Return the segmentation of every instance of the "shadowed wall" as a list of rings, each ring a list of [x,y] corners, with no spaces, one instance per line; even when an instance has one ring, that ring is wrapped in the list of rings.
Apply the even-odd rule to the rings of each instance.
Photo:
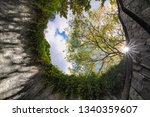
[[[35,12],[34,12],[32,4],[32,0],[0,0],[0,99],[59,99],[57,95],[51,95],[51,89],[42,77],[42,68],[34,63],[32,53],[31,55],[31,50],[28,44],[31,40],[29,40],[27,36],[29,29],[31,23]]]
[[[129,16],[129,14],[124,12],[120,6],[120,11],[119,15],[122,23],[124,27],[126,34],[127,41],[130,48],[129,56],[131,59],[128,63],[127,66],[130,66],[129,69],[127,67],[127,74],[128,78],[126,78],[127,81],[124,88],[123,97],[121,98],[126,99],[150,99],[150,33],[149,35],[150,28],[148,27],[150,24],[150,0],[122,0],[124,7],[131,11],[133,13],[134,13],[133,15]],[[134,14],[138,17],[134,18]],[[130,94],[125,94],[125,92],[127,92]]]

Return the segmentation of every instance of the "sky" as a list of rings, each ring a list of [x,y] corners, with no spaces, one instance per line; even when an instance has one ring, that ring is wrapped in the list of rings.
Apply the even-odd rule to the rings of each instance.
[[[69,67],[73,67],[71,65],[71,63],[67,62],[66,58],[65,60],[66,54],[66,52],[65,51],[67,47],[66,44],[67,38],[68,40],[67,33],[65,30],[68,26],[68,20],[67,20],[64,18],[60,18],[59,15],[56,15],[56,17],[54,21],[49,21],[46,31],[45,36],[47,40],[50,44],[51,46],[50,50],[51,60],[53,65],[57,66],[57,68],[67,74],[69,74],[70,73],[68,69]]]
[[[58,69],[62,71],[66,74],[70,74],[69,70],[68,69],[69,67],[72,68],[71,62],[70,64],[65,58],[66,56],[66,51],[65,51],[67,48],[66,42],[68,38],[67,33],[65,30],[69,25],[68,24],[69,19],[70,18],[66,19],[62,17],[62,18],[58,15],[56,15],[55,19],[53,21],[49,21],[47,27],[45,35],[45,37],[51,46],[50,51],[51,58],[52,64],[56,66]],[[92,0],[91,4],[92,8],[90,9],[96,9],[98,8],[100,3],[98,1],[96,2],[93,0]]]

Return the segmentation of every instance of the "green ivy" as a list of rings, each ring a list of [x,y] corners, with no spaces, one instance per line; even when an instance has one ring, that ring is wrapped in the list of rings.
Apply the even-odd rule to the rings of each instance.
[[[45,76],[53,87],[53,92],[55,93],[59,93],[63,95],[65,95],[66,99],[105,99],[105,97],[110,97],[110,95],[117,96],[121,93],[123,84],[122,83],[122,78],[117,76],[120,71],[119,70],[119,66],[121,65],[116,65],[112,67],[106,72],[106,73],[100,76],[99,76],[95,74],[94,73],[87,77],[88,76],[82,76],[66,75],[61,72],[54,66],[49,67],[46,71]]]
[[[58,70],[56,67],[51,64],[50,55],[50,46],[46,40],[44,35],[44,31],[46,28],[47,24],[49,20],[54,18],[54,15],[58,12],[60,5],[59,0],[35,0],[34,4],[36,15],[31,25],[30,24],[31,29],[28,34],[31,43],[30,47],[33,53],[35,62],[40,64],[44,64],[44,77],[45,79],[50,85],[53,89],[53,93],[59,93],[65,96],[66,99],[105,99],[105,98],[110,96],[110,94],[112,95],[116,95],[120,94],[122,87],[122,79],[117,76],[119,71],[119,65],[114,66],[109,69],[106,73],[100,76],[96,75],[98,74],[91,73],[89,76],[85,75],[73,76],[75,75],[67,75]]]

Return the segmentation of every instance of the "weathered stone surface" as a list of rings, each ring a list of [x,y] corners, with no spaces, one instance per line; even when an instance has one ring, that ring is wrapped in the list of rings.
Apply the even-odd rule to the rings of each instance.
[[[144,98],[138,94],[136,90],[135,89],[131,87],[130,89],[129,96],[132,100],[143,100]]]
[[[34,15],[32,14],[33,12],[33,7],[30,7],[32,0],[0,0],[0,99],[61,99],[59,98],[64,99],[58,94],[51,94],[52,89],[51,89],[42,77],[41,67],[33,64],[32,61],[33,56],[31,54],[29,47],[27,47],[27,42],[29,41],[26,35],[29,29],[28,30],[28,25]]]
[[[48,84],[41,78],[40,67],[35,65],[30,65],[32,57],[25,48],[26,44],[25,45],[27,27],[26,26],[33,16],[31,11],[34,10],[30,6],[31,0],[0,0],[0,58],[0,99],[64,99],[64,97],[58,94],[52,95],[51,92],[52,89],[48,87]],[[134,51],[131,55],[133,59],[133,63],[137,63],[133,65],[133,77],[131,83],[129,98],[132,99],[150,99],[150,64],[149,60],[150,56],[149,48],[150,42],[150,35],[138,24],[130,17],[121,11],[120,14],[125,25],[129,36],[129,43],[139,51]],[[125,7],[129,9],[150,24],[150,18],[149,12],[150,14],[150,0],[123,0]]]
[[[144,52],[150,51],[150,46],[148,45],[137,45],[137,51]]]
[[[16,99],[22,96],[24,92],[22,92],[22,90],[27,82],[36,75],[39,71],[39,67],[33,65],[27,66],[27,63],[30,63],[30,58],[32,58],[32,56],[25,49],[26,44],[24,40],[26,40],[25,34],[27,30],[28,29],[24,26],[32,19],[31,15],[29,16],[31,8],[26,5],[20,0],[9,1],[5,0],[0,0],[0,12],[1,10],[0,19],[0,24],[1,28],[0,29],[0,48],[1,52],[0,53],[0,99]],[[20,20],[15,20],[13,19],[17,18]]]
[[[146,99],[150,99],[150,80],[149,79],[145,80],[147,79],[144,80],[144,78],[142,84],[143,84],[143,88],[141,92],[141,95]]]
[[[141,13],[144,19],[145,18],[150,18],[150,7],[147,7],[149,8],[144,9]]]
[[[135,88],[138,92],[141,92],[143,88],[142,79],[143,81],[144,76],[141,74],[137,72],[133,72],[133,78],[132,76],[131,86]]]
[[[150,45],[150,38],[148,38],[146,44],[149,45]]]
[[[150,95],[149,97],[150,91],[150,85],[149,81],[150,77],[150,58],[150,36],[147,32],[146,30],[145,30],[136,22],[130,17],[126,14],[121,11],[120,14],[120,15],[125,26],[126,27],[129,39],[129,47],[130,45],[132,49],[130,52],[133,63],[133,73],[132,77],[131,86],[130,90],[129,99],[150,99]],[[148,23],[150,23],[150,1],[148,0],[123,0],[124,6],[137,15],[143,20]]]
[[[150,78],[150,70],[145,68],[144,67],[141,71],[141,75],[142,74],[147,77]]]
[[[141,80],[145,77],[143,75],[138,72],[133,71],[133,77],[139,80]]]
[[[150,69],[150,59],[144,58],[146,59],[142,59],[141,64],[142,66],[148,69]]]
[[[140,93],[141,92],[143,88],[142,79],[134,78],[132,78],[132,83],[131,81],[132,84],[130,85]]]
[[[133,69],[134,71],[138,71],[139,72],[142,68],[142,66],[135,64],[133,64]]]

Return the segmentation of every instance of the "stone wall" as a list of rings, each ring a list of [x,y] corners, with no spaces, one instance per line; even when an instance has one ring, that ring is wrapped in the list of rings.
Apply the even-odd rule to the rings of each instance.
[[[32,59],[33,57],[31,53],[30,47],[28,47],[28,42],[32,40],[28,40],[27,34],[29,29],[29,26],[32,22],[34,10],[32,6],[32,0],[0,0],[0,99],[63,99],[63,97],[59,96],[57,95],[59,94],[52,95],[51,93],[51,89],[42,77],[42,71],[40,66],[35,64],[34,63]]]
[[[30,50],[27,46],[28,41],[26,36],[28,29],[28,24],[32,21],[33,11],[31,4],[32,0],[0,0],[0,60],[0,99],[63,99],[65,98],[57,94],[51,94],[51,89],[46,82],[42,79],[41,70],[40,66],[32,64],[32,55],[30,54]],[[128,53],[127,62],[126,78],[130,78],[125,82],[125,89],[124,91],[126,96],[128,96],[123,99],[150,99],[150,36],[145,29],[144,29],[135,21],[120,9],[120,18],[123,25],[125,31],[128,44],[130,48],[130,52]],[[150,24],[150,0],[123,0],[124,6],[130,10],[137,15],[147,23]]]
[[[121,10],[121,8],[120,7],[120,12],[119,14],[124,27],[124,29],[126,33],[127,42],[129,47],[130,47],[130,51],[128,54],[132,60],[132,63],[127,62],[131,67],[130,71],[127,70],[127,76],[129,76],[130,72],[131,70],[132,71],[130,80],[132,81],[130,82],[126,82],[130,84],[128,85],[127,83],[126,86],[129,86],[129,94],[127,98],[128,99],[150,99],[150,36],[146,30],[128,15]],[[150,24],[150,0],[123,0],[123,2],[124,6],[138,16],[147,23]]]

